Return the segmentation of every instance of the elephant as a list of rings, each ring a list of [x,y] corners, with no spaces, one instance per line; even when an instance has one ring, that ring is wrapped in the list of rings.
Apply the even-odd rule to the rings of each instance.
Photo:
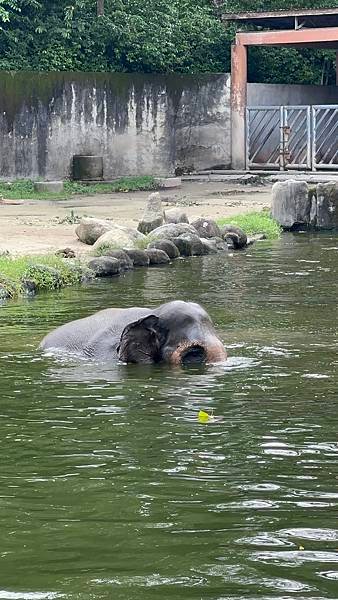
[[[117,360],[126,363],[154,364],[163,362],[173,365],[183,365],[221,362],[225,361],[227,356],[224,346],[217,336],[210,318],[206,311],[197,303],[180,301],[173,301],[161,305],[155,309],[134,307],[125,309],[115,308],[104,309],[90,316],[64,324],[46,335],[40,344],[40,349],[61,352],[71,355],[75,354],[89,359],[106,361]]]

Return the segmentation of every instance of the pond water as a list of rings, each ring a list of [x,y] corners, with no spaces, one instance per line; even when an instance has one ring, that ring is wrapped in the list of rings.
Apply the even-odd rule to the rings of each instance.
[[[0,599],[153,599],[271,600],[338,598],[338,393],[337,354],[338,236],[328,235],[286,234],[280,241],[260,243],[232,257],[218,256],[179,260],[169,267],[134,271],[121,278],[1,306],[0,311],[0,363],[1,373],[0,434],[1,442],[0,485]],[[229,352],[227,365],[171,370],[165,367],[107,366],[85,362],[63,363],[41,355],[35,348],[43,335],[57,325],[109,306],[155,305],[172,299],[197,300],[208,310]],[[200,409],[214,412],[218,420],[200,425],[197,416]]]

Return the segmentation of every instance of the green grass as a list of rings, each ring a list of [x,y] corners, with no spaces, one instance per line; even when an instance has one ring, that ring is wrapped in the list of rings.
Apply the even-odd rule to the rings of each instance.
[[[90,195],[120,192],[145,191],[150,191],[159,189],[159,185],[153,176],[139,176],[137,177],[125,177],[118,179],[111,183],[100,183],[86,184],[70,181],[65,181],[64,186],[64,191],[60,193],[37,193],[34,189],[34,182],[31,180],[18,180],[11,182],[6,182],[0,181],[0,195],[7,199],[18,200],[24,199],[49,200],[68,199],[75,195]]]
[[[221,218],[217,220],[218,225],[232,224],[237,226],[244,230],[245,233],[250,236],[260,234],[265,234],[266,238],[271,240],[279,238],[282,232],[282,230],[278,224],[270,215],[268,211],[261,211],[259,212],[252,212],[245,214],[241,214],[226,218]]]
[[[10,297],[16,297],[25,292],[23,282],[27,280],[35,285],[36,291],[46,290],[47,291],[79,283],[85,275],[89,275],[89,271],[76,260],[64,259],[57,256],[49,255],[44,256],[27,256],[14,258],[9,256],[0,256],[0,287],[7,292]]]

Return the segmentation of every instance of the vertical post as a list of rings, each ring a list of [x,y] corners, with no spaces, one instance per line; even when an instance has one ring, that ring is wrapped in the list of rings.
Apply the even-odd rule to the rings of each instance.
[[[246,166],[246,117],[247,95],[247,47],[238,43],[232,46],[232,62],[231,85],[231,110],[232,132],[232,168],[238,170],[245,170]]]
[[[336,52],[336,84],[338,87],[338,49]]]
[[[97,16],[104,16],[104,0],[97,0]]]

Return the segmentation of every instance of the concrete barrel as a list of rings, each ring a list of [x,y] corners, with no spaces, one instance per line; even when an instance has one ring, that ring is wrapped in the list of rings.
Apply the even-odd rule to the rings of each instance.
[[[98,180],[103,178],[103,156],[85,155],[73,155],[73,180]]]

